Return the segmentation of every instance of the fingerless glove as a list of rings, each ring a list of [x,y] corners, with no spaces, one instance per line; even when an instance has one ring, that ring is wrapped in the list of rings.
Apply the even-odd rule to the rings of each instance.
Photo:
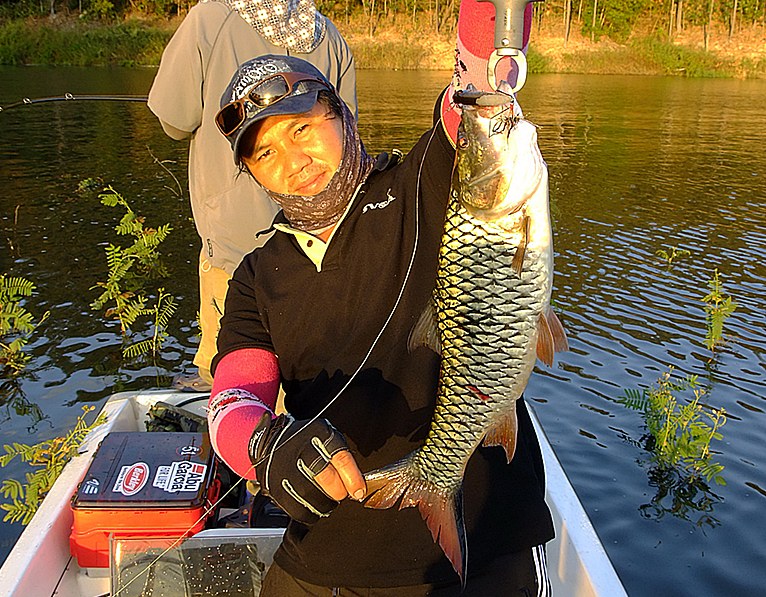
[[[255,429],[249,443],[250,458],[255,468],[256,477],[262,491],[273,499],[292,519],[308,525],[315,523],[319,518],[328,516],[339,503],[324,492],[313,478],[327,467],[334,454],[348,448],[344,437],[326,419],[296,420],[290,415],[280,415],[272,419],[269,413],[264,413]]]

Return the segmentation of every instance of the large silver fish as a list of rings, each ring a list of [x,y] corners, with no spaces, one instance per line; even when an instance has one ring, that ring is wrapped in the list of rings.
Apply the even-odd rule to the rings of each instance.
[[[454,96],[463,106],[456,159],[433,300],[413,332],[410,345],[427,344],[442,355],[437,404],[425,444],[399,462],[365,475],[369,496],[364,505],[375,508],[389,508],[401,500],[399,508],[418,506],[431,532],[463,580],[466,567],[465,531],[462,520],[462,478],[469,458],[480,443],[504,446],[509,463],[515,451],[517,425],[515,403],[522,393],[538,358],[550,366],[555,351],[568,349],[564,329],[550,308],[553,268],[547,168],[537,145],[536,126],[523,119],[514,99],[508,94],[465,91]]]

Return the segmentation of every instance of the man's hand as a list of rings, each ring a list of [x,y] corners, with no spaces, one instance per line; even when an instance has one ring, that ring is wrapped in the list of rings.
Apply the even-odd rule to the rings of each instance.
[[[328,516],[341,500],[349,496],[357,500],[363,499],[366,492],[366,485],[362,474],[348,449],[344,438],[327,420],[297,421],[287,414],[271,419],[269,413],[264,413],[250,440],[250,455],[256,471],[256,477],[264,493],[270,496],[292,519],[308,524],[316,522],[319,518]]]

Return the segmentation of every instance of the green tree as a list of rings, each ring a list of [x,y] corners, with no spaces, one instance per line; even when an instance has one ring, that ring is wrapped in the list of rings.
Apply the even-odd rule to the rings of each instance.
[[[593,0],[586,3],[583,8],[583,20],[582,31],[583,35],[596,39],[604,35],[621,42],[627,40],[639,19],[649,6],[652,0]]]

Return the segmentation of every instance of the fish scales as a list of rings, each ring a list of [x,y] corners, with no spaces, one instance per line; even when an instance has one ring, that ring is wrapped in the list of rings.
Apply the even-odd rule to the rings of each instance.
[[[533,366],[535,361],[509,358],[509,352],[522,355],[529,350],[530,338],[536,335],[537,323],[529,312],[541,311],[548,277],[544,267],[536,267],[541,257],[531,250],[525,257],[525,267],[520,278],[514,273],[512,263],[519,242],[515,236],[491,231],[491,226],[472,217],[453,199],[447,218],[445,239],[441,253],[441,264],[466,262],[467,266],[458,269],[462,276],[451,274],[451,267],[439,267],[436,296],[448,297],[455,296],[454,288],[458,288],[463,301],[449,311],[436,310],[440,330],[442,361],[439,402],[432,427],[432,443],[436,450],[424,449],[415,457],[419,469],[439,487],[450,490],[460,483],[467,460],[508,403],[513,403],[523,388],[516,388],[515,383],[522,380],[524,370]],[[477,402],[477,390],[488,398]],[[471,418],[465,417],[465,412],[471,412]]]
[[[447,209],[433,300],[413,332],[412,345],[427,344],[442,354],[436,406],[427,438],[420,448],[397,463],[365,474],[370,494],[365,505],[377,508],[418,506],[431,532],[463,580],[466,563],[465,531],[462,519],[462,479],[468,460],[482,441],[487,445],[503,445],[510,463],[514,451],[516,430],[515,403],[525,388],[538,356],[550,364],[554,350],[567,350],[564,330],[549,308],[552,280],[552,249],[548,203],[547,170],[538,149],[534,125],[523,120],[511,96],[486,93],[502,105],[492,110],[464,105],[450,200]]]

